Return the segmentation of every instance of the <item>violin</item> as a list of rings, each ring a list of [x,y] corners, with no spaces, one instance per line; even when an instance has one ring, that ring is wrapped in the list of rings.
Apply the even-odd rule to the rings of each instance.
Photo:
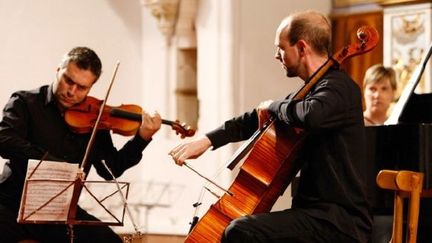
[[[104,106],[97,129],[111,130],[115,133],[125,136],[135,135],[141,124],[142,116],[142,109],[140,106],[131,104],[124,104],[116,107],[105,105]],[[98,117],[103,101],[88,95],[84,101],[66,110],[64,118],[69,127],[76,133],[88,133],[92,131]],[[176,131],[176,134],[180,134],[181,138],[193,136],[196,131],[184,123],[162,119],[162,124],[169,125]]]

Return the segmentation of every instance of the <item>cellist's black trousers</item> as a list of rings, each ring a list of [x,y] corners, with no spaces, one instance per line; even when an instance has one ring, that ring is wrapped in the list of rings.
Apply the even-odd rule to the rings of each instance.
[[[289,210],[246,216],[233,220],[225,230],[222,241],[222,243],[282,243],[300,243],[327,242],[331,243],[338,242],[345,243],[358,242],[349,236],[339,231],[337,228],[325,221],[319,220],[309,216],[300,211],[288,209]]]

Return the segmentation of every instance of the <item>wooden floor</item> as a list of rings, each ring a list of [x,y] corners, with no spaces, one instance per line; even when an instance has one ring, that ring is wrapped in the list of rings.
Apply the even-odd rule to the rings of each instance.
[[[183,243],[186,237],[187,236],[181,235],[174,235],[154,234],[146,234],[138,237],[133,237],[133,239],[128,239],[126,235],[122,235],[121,237],[123,238],[125,243]]]

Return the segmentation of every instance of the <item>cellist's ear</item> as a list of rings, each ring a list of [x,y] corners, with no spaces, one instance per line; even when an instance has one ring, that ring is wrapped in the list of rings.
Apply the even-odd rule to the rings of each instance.
[[[61,68],[59,67],[57,67],[56,72],[56,78],[59,79],[59,75],[58,77],[59,73],[59,72]]]
[[[306,46],[306,42],[303,40],[299,40],[296,44],[298,51],[300,55],[304,55]]]

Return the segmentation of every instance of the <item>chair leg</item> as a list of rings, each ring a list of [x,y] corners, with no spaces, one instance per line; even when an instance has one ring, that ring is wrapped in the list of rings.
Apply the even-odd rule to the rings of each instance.
[[[421,186],[422,180],[417,174],[413,174],[412,177],[412,181],[413,189],[410,194],[410,197],[408,213],[407,237],[407,242],[410,243],[416,243],[417,234],[418,226],[419,211],[420,203]]]
[[[423,173],[408,171],[381,170],[377,176],[377,182],[378,186],[384,189],[394,190],[395,194],[394,199],[394,208],[392,238],[391,243],[402,243],[403,239],[403,201],[405,197],[409,199],[407,223],[406,243],[416,243],[420,202],[423,183]]]
[[[392,243],[402,243],[403,233],[403,198],[399,192],[395,192],[394,203],[394,218],[393,222]]]

